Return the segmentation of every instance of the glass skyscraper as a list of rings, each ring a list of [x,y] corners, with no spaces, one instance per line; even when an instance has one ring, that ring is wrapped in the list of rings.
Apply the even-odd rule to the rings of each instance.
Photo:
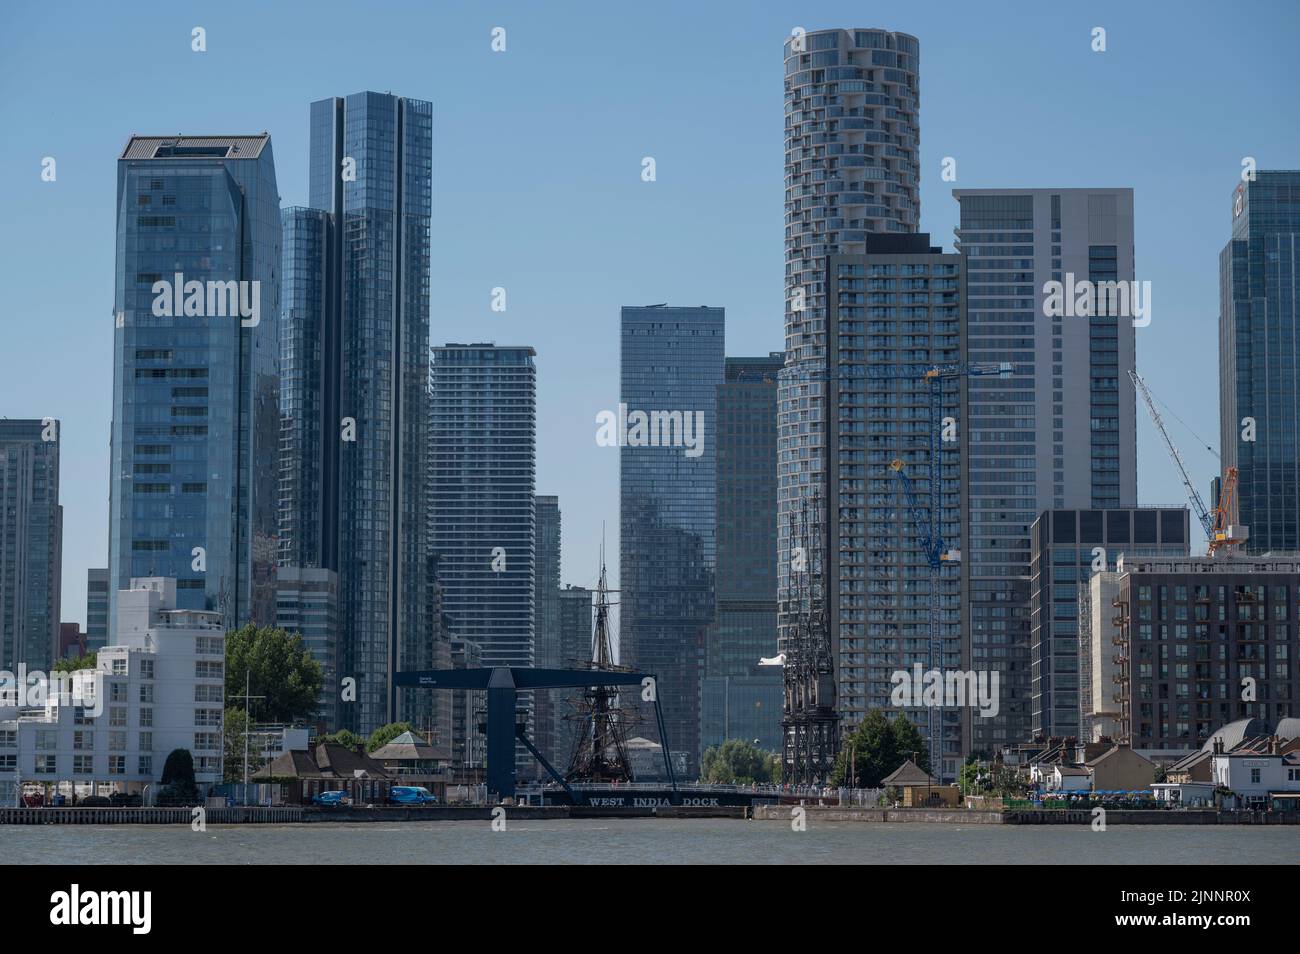
[[[782,667],[758,665],[760,658],[777,656],[776,605],[776,379],[785,362],[780,351],[765,357],[725,358],[724,381],[717,386],[716,605],[714,623],[707,632],[701,700],[701,751],[731,738],[757,742],[765,751],[781,750]]]
[[[1234,192],[1231,238],[1220,254],[1220,373],[1221,453],[1224,468],[1238,467],[1240,522],[1250,530],[1245,549],[1252,553],[1300,551],[1300,370],[1297,366],[1300,342],[1300,171],[1257,171],[1253,181],[1239,183]]]
[[[115,621],[117,595],[135,577],[175,577],[178,608],[220,611],[227,626],[275,621],[274,570],[277,542],[278,322],[281,236],[279,198],[269,135],[240,137],[131,137],[118,161],[113,410],[110,482],[109,617]]]
[[[839,414],[827,407],[828,346],[838,331],[828,320],[827,256],[864,254],[868,235],[881,232],[913,233],[919,226],[919,42],[908,34],[875,29],[832,29],[791,35],[784,44],[785,84],[785,367],[778,385],[778,628],[784,648],[799,614],[791,574],[792,527],[806,506],[818,511],[810,520],[823,529],[838,518],[837,487],[828,477],[827,440]],[[809,563],[810,590],[819,601],[830,554],[826,552]],[[845,710],[835,698],[817,700],[818,706],[839,708],[851,729],[865,702],[860,696]],[[818,770],[797,780],[813,781],[821,777]],[[818,692],[809,685],[802,694],[810,698]]]
[[[59,422],[52,419],[38,420],[0,419],[0,669],[15,673],[21,663],[30,670],[49,671],[58,656],[62,573],[62,508],[59,502]]]
[[[1128,282],[1135,279],[1132,189],[955,189],[961,207],[957,243],[967,267],[963,358],[972,362],[1011,362],[1016,372],[1008,377],[971,377],[964,386],[966,416],[960,435],[964,444],[962,573],[966,580],[963,627],[969,669],[998,671],[1002,698],[996,716],[974,716],[966,722],[964,750],[990,751],[1027,740],[1032,732],[1031,527],[1045,509],[1101,510],[1136,507],[1136,395],[1126,376],[1135,366],[1135,329],[1131,316],[1062,314],[1048,305],[1048,283]]]
[[[385,93],[363,92],[311,104],[310,207],[284,211],[284,307],[281,334],[279,563],[283,566],[334,570],[338,575],[338,676],[357,680],[355,705],[344,699],[339,708],[340,725],[365,734],[400,715],[422,726],[432,718],[429,693],[393,694],[393,671],[432,667],[433,640],[426,622],[429,561],[426,514],[426,471],[430,234],[432,195],[432,104]]]
[[[716,462],[716,388],[724,380],[724,308],[656,305],[621,309],[621,377],[619,419],[626,417],[626,439],[620,439],[620,661],[637,670],[655,674],[670,749],[685,754],[692,769],[698,765],[700,674],[706,632],[714,613]],[[650,723],[642,734],[657,740],[659,730]],[[639,415],[645,415],[644,427],[636,431]]]

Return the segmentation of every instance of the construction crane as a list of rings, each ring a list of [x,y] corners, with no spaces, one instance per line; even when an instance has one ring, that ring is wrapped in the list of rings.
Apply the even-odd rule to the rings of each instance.
[[[948,547],[942,536],[940,513],[942,503],[940,445],[942,425],[942,384],[945,379],[966,376],[990,376],[1009,377],[1015,370],[1010,362],[997,363],[951,364],[924,366],[897,366],[898,373],[881,373],[880,377],[918,377],[930,384],[929,472],[928,514],[923,510],[902,459],[894,459],[889,466],[900,479],[908,510],[916,529],[918,546],[924,554],[930,573],[928,625],[927,671],[937,670],[942,664],[942,640],[940,634],[940,583],[943,565],[960,561],[960,549]],[[931,772],[942,778],[942,725],[938,708],[930,705],[927,712],[928,742]]]
[[[1236,467],[1228,467],[1225,472],[1223,489],[1213,510],[1207,507],[1191,479],[1180,454],[1172,440],[1156,407],[1154,398],[1144,380],[1132,370],[1128,374],[1137,392],[1141,397],[1178,470],[1192,508],[1206,536],[1208,555],[1213,556],[1220,550],[1229,550],[1248,539],[1248,529],[1237,523],[1237,497],[1236,493],[1238,472]]]

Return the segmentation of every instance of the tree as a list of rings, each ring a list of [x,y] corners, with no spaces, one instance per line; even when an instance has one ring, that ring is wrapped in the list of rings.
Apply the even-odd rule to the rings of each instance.
[[[159,798],[160,804],[191,804],[199,800],[192,755],[187,749],[179,748],[173,750],[168,756],[164,764],[161,780],[162,791]]]
[[[762,750],[749,741],[730,739],[720,745],[707,749],[701,758],[701,781],[712,784],[733,784],[770,783],[779,779],[779,766],[777,757],[773,754]]]
[[[857,728],[845,738],[831,776],[831,784],[862,788],[876,788],[908,759],[914,759],[923,770],[930,771],[928,748],[916,727],[902,715],[891,721],[880,710],[869,710]]]
[[[366,743],[366,752],[373,752],[384,746],[398,736],[406,732],[415,732],[414,728],[409,722],[398,722],[387,724],[376,729],[372,733]]]
[[[224,771],[223,780],[228,783],[243,782],[245,767],[245,740],[251,726],[246,713],[241,708],[229,707],[224,711],[223,724]],[[250,777],[266,763],[259,746],[253,746],[250,741],[247,750],[248,775]]]
[[[274,627],[258,627],[251,624],[226,634],[226,706],[243,708],[246,678],[252,695],[265,697],[256,701],[256,712],[260,721],[289,723],[312,716],[316,710],[323,679],[322,667],[304,646],[301,636]]]
[[[316,741],[320,744],[328,743],[341,745],[354,751],[366,742],[363,738],[350,730],[345,729],[319,737]]]
[[[53,672],[64,672],[71,673],[83,670],[97,668],[97,655],[93,651],[75,658],[63,658],[56,661],[53,667]]]

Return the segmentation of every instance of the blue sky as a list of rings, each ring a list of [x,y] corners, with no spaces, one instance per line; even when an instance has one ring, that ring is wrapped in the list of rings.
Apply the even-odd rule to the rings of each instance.
[[[1137,278],[1153,282],[1153,322],[1138,332],[1138,363],[1154,391],[1201,435],[1217,444],[1218,253],[1229,235],[1231,194],[1247,154],[1263,168],[1299,167],[1300,2],[1267,0],[1243,6],[1204,2],[1042,3],[652,2],[235,2],[5,5],[0,12],[0,116],[7,147],[0,151],[0,264],[7,302],[0,362],[0,415],[63,420],[64,619],[84,621],[85,569],[106,563],[116,158],[129,134],[271,132],[283,205],[307,204],[308,103],[371,88],[434,102],[433,329],[435,342],[489,340],[537,347],[539,374],[539,493],[559,494],[564,522],[563,581],[594,584],[602,522],[617,554],[618,451],[595,445],[595,414],[617,405],[619,306],[660,302],[725,306],[729,355],[761,354],[782,347],[782,42],[793,28],[875,27],[912,32],[921,42],[922,227],[950,248],[957,212],[951,188],[1129,186],[1135,190]],[[1138,409],[1140,503],[1182,505],[1184,492],[1144,412]],[[1216,461],[1176,422],[1173,433],[1203,491]],[[958,159],[956,184],[938,178],[944,156]],[[507,312],[489,309],[494,285],[508,289]],[[657,182],[640,181],[642,156],[656,158]],[[40,181],[44,156],[57,158],[57,182]],[[195,25],[207,30],[207,53],[190,50]],[[491,52],[491,30],[506,28],[507,52]],[[1095,25],[1107,29],[1106,53],[1090,49]]]

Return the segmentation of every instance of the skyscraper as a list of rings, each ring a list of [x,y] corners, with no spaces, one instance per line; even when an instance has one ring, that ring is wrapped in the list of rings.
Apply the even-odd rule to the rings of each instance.
[[[865,253],[867,236],[877,232],[915,233],[919,223],[919,42],[911,35],[874,29],[832,30],[796,34],[785,41],[785,367],[778,387],[778,626],[783,647],[791,636],[798,614],[791,573],[792,526],[807,506],[816,510],[810,522],[822,528],[837,518],[836,487],[828,483],[827,439],[838,413],[827,409],[827,348],[838,331],[827,323],[827,255]],[[810,564],[810,592],[822,593],[827,551]],[[830,682],[818,704],[829,709],[838,706]]]
[[[965,388],[962,569],[967,597],[962,606],[970,668],[1000,672],[1001,700],[997,716],[970,718],[965,729],[965,748],[988,751],[1027,740],[1031,732],[1031,527],[1045,509],[1099,510],[1136,507],[1136,396],[1126,374],[1135,367],[1135,312],[1149,303],[1128,292],[1111,301],[1105,290],[1135,281],[1132,190],[1122,188],[954,190],[961,207],[957,242],[966,264],[966,315],[962,355],[971,362],[1012,362],[1016,372],[1008,377],[970,378]],[[1064,301],[1053,301],[1053,282],[1060,283]],[[1098,308],[1081,308],[1086,290]]]
[[[837,705],[846,729],[860,722],[870,709],[905,716],[929,738],[929,711],[917,701],[900,709],[892,700],[893,674],[911,671],[915,664],[947,670],[961,667],[961,580],[958,568],[946,560],[938,572],[938,655],[930,660],[932,570],[906,495],[906,485],[890,464],[900,460],[928,528],[934,480],[940,482],[936,526],[949,549],[959,538],[961,442],[939,439],[938,473],[931,473],[932,383],[918,375],[900,373],[900,365],[953,365],[960,357],[962,257],[931,246],[929,234],[869,236],[863,256],[832,255],[829,264],[830,367],[835,370],[828,389],[830,405],[839,409],[827,433],[829,483],[833,518],[825,528],[828,586],[824,610],[835,664]],[[936,709],[941,740],[931,749],[943,762],[932,766],[935,776],[954,777],[960,763],[961,713],[954,709]],[[961,378],[949,377],[938,383],[941,418],[960,421]]]
[[[534,348],[478,344],[447,344],[433,348],[430,384],[432,408],[430,425],[431,461],[429,478],[431,543],[438,560],[438,577],[442,590],[442,607],[454,640],[478,644],[483,666],[533,666],[535,659],[534,583],[535,565],[536,370]],[[532,735],[532,696],[521,694],[521,717]],[[532,759],[521,746],[517,764],[529,772]]]
[[[1300,340],[1297,330],[1300,305],[1300,171],[1259,171],[1252,181],[1239,183],[1234,192],[1231,237],[1220,254],[1220,399],[1222,460],[1224,468],[1237,467],[1240,522],[1250,530],[1246,548],[1251,554],[1300,550],[1300,391],[1297,369]]]
[[[559,591],[558,610],[560,668],[582,668],[593,659],[593,617],[592,591],[584,587],[569,584]],[[562,770],[569,765],[576,743],[578,728],[575,717],[579,714],[580,691],[560,691],[557,706],[557,729],[556,750],[560,757],[557,767]]]
[[[535,497],[536,544],[535,603],[535,665],[540,668],[564,668],[566,664],[561,655],[559,609],[561,545],[561,516],[558,497],[539,495]],[[562,755],[557,748],[558,722],[561,716],[560,705],[563,694],[558,690],[543,690],[535,693],[536,716],[535,743],[541,752],[556,765],[562,764],[567,752]]]
[[[716,464],[716,390],[724,375],[724,309],[656,305],[621,309],[621,391],[617,421],[620,451],[620,662],[655,676],[670,749],[687,755],[688,766],[698,766],[700,673],[705,634],[714,612]]]
[[[227,137],[131,137],[118,161],[113,411],[110,478],[109,621],[116,621],[116,596],[139,576],[177,579],[177,608],[221,612],[226,626],[274,620],[278,419],[277,338],[281,230],[278,192],[269,134]]]
[[[0,669],[15,673],[21,663],[31,670],[48,671],[59,654],[62,557],[62,508],[59,502],[59,422],[52,419],[36,420],[0,419]]]
[[[701,751],[730,738],[757,742],[764,749],[777,752],[781,747],[782,667],[760,665],[758,660],[777,656],[776,607],[776,378],[784,364],[784,355],[778,352],[762,357],[725,359],[724,380],[717,388],[716,599],[715,618],[706,638],[701,704]]]
[[[428,704],[427,693],[394,693],[392,672],[432,667],[432,638],[426,625],[428,557],[426,498],[430,227],[432,198],[432,104],[385,93],[363,92],[311,105],[310,208],[286,209],[283,220],[285,297],[281,335],[283,355],[280,400],[280,565],[335,570],[339,588],[338,675],[355,679],[356,704],[341,703],[340,724],[364,734],[399,716],[424,725],[430,715],[412,710]]]

